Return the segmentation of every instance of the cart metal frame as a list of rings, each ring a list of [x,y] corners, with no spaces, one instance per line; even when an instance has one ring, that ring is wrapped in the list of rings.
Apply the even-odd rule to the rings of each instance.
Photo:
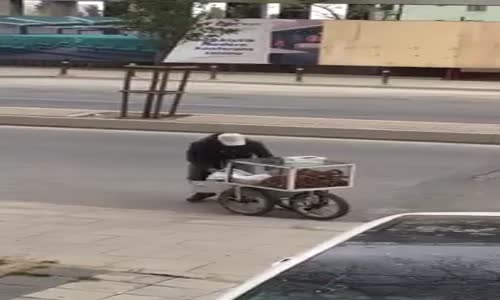
[[[227,176],[225,182],[228,186],[245,187],[249,187],[259,189],[269,190],[292,193],[323,191],[327,191],[337,189],[343,189],[352,188],[354,185],[354,181],[356,170],[356,165],[352,163],[331,162],[327,164],[320,164],[322,165],[315,164],[299,166],[285,166],[287,165],[280,166],[268,164],[245,161],[246,160],[236,160],[229,162],[229,163],[226,169]],[[287,175],[287,188],[285,189],[274,188],[251,184],[247,184],[234,182],[231,182],[231,178],[232,170],[235,169],[235,164],[240,164],[252,166],[272,167],[272,168],[288,170]],[[349,185],[345,186],[322,187],[303,189],[296,189],[295,184],[297,173],[300,169],[316,169],[319,168],[346,168],[350,171],[347,176]]]
[[[234,186],[237,200],[241,198],[241,188],[248,187],[258,189],[268,190],[286,193],[295,194],[304,192],[327,191],[339,189],[347,189],[353,187],[356,170],[356,164],[350,163],[332,162],[328,164],[320,165],[315,164],[299,166],[279,166],[261,163],[251,162],[243,160],[235,160],[228,163],[226,170],[227,175],[224,181],[207,180],[205,181],[190,181],[194,193],[214,193],[219,194],[228,189]],[[253,184],[247,184],[235,182],[231,182],[231,178],[232,170],[235,169],[235,164],[244,164],[252,166],[272,167],[274,168],[287,170],[287,189],[272,188]],[[348,186],[321,187],[317,188],[299,189],[295,189],[295,183],[298,170],[310,168],[346,168],[350,171],[347,176],[348,180]]]

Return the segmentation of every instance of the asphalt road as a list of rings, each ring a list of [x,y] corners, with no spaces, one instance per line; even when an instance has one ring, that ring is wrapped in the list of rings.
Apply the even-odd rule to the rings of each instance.
[[[314,87],[203,83],[192,83],[181,106],[181,111],[189,113],[211,113],[315,117],[395,120],[489,123],[499,123],[500,103],[500,93],[488,92],[432,91],[394,89]],[[118,110],[120,95],[120,81],[116,80],[38,79],[11,79],[3,78],[0,82],[0,106],[43,107],[112,110]],[[140,98],[136,98],[131,106],[134,110],[140,110],[143,102]],[[140,82],[144,87],[146,82]]]
[[[111,207],[192,212],[224,216],[226,212],[215,203],[190,204],[184,201],[190,190],[185,180],[184,150],[190,142],[201,136],[196,134],[164,133],[36,128],[0,127],[1,152],[0,161],[0,201],[29,201]],[[323,155],[342,161],[352,161],[358,165],[358,174],[355,188],[339,192],[352,204],[353,212],[342,220],[348,221],[363,221],[389,214],[412,211],[499,211],[500,207],[498,197],[500,174],[500,147],[474,145],[386,142],[295,138],[260,137],[278,155]],[[296,217],[277,212],[276,217]]]

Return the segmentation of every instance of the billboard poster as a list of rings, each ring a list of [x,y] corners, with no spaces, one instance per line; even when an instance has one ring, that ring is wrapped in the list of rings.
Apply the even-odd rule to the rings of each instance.
[[[223,34],[214,38],[209,38],[198,41],[186,41],[182,42],[166,57],[165,62],[170,63],[231,63],[254,64],[265,64],[268,62],[270,37],[270,20],[262,19],[249,19],[233,20],[225,19],[223,20],[212,20],[214,26],[223,27],[227,29],[231,29],[232,33]]]
[[[500,27],[500,22],[460,22],[420,21],[405,21],[335,20],[262,19],[220,20],[216,22],[232,22],[242,29],[210,41],[183,43],[173,51],[166,61],[171,62],[233,64],[269,64],[299,66],[318,65],[341,66],[445,68],[498,68],[500,64],[498,56],[493,55],[500,44],[500,37],[494,34]]]
[[[168,63],[201,63],[236,64],[240,63],[251,64],[318,65],[323,26],[323,22],[319,20],[296,20],[274,19],[245,19],[233,20],[225,19],[223,20],[214,20],[216,26],[220,22],[237,30],[232,33],[222,35],[216,38],[200,41],[188,41],[180,43],[164,60]]]

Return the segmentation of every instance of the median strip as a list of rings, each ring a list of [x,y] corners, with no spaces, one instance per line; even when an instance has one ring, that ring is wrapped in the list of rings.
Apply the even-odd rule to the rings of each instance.
[[[181,115],[175,118],[149,119],[134,118],[137,114],[132,114],[132,118],[124,119],[116,119],[117,113],[87,110],[19,108],[0,108],[0,125],[60,127],[129,130],[164,131],[193,132],[207,133],[214,132],[239,132],[244,134],[307,137],[362,139],[439,142],[486,144],[500,144],[500,124],[447,123],[439,122],[426,122],[371,120],[320,118],[288,117],[237,115],[209,114]]]

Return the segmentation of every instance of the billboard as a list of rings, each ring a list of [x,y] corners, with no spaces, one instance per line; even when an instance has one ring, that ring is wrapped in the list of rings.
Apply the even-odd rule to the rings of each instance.
[[[268,49],[267,45],[270,43],[270,24],[269,20],[257,19],[244,19],[240,20],[213,20],[212,25],[218,27],[223,27],[232,33],[223,34],[217,37],[209,38],[197,41],[183,41],[166,57],[165,62],[170,63],[231,63],[254,64],[265,64],[268,60]]]
[[[242,19],[238,21],[222,20],[218,21],[229,22],[238,30],[230,34],[223,35],[216,39],[182,43],[166,58],[165,62],[236,64],[240,63],[251,64],[271,64],[303,66],[308,65],[398,67],[445,68],[500,68],[500,55],[498,51],[500,43],[500,35],[494,34],[500,30],[500,22],[462,22],[414,21],[314,20],[260,19]]]
[[[250,64],[308,64],[313,65],[318,63],[322,28],[322,21],[312,20],[285,20],[263,19],[252,19],[226,20],[214,20],[214,26],[225,26],[231,29],[236,29],[232,33],[224,34],[218,37],[197,41],[185,41],[180,43],[166,58],[164,62],[169,63],[230,63],[235,64],[239,63]]]

